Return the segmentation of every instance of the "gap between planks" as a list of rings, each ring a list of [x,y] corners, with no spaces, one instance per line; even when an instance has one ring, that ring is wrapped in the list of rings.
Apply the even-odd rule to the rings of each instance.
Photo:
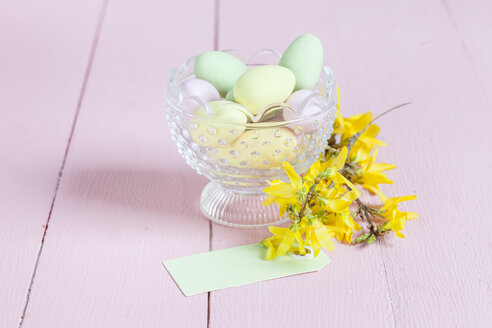
[[[214,48],[213,46],[214,51],[218,51],[219,49],[220,9],[220,0],[215,0],[214,3]],[[379,250],[381,261],[383,265],[385,276],[385,280],[391,307],[393,323],[394,327],[396,327],[396,319],[392,297],[387,273],[386,266],[379,240],[377,244]],[[210,328],[211,297],[211,292],[207,292],[207,328]],[[209,252],[213,250],[213,226],[212,221],[209,221]],[[444,2],[447,0],[441,0]],[[464,43],[462,47],[465,47]]]
[[[465,41],[462,37],[459,27],[447,0],[441,0],[441,3],[452,28],[455,32],[461,48],[464,54],[467,59],[468,63],[471,67],[474,76],[480,86],[481,91],[483,94],[485,100],[490,108],[486,91],[479,75],[473,58],[470,53]],[[379,250],[380,255],[383,266],[384,272],[388,295],[390,302],[394,327],[397,326],[395,313],[392,296],[386,265],[384,258],[382,249],[379,240],[377,246]]]
[[[63,173],[70,147],[72,138],[76,127],[77,122],[91,70],[98,44],[100,34],[103,26],[108,4],[108,0],[103,0],[89,56],[80,92],[72,125],[61,165],[59,172],[55,189],[44,230],[27,293],[25,303],[19,323],[19,327],[22,327],[23,322],[29,303],[30,294],[33,286],[37,268],[39,263],[47,233],[48,227]],[[477,74],[475,63],[469,53],[467,46],[460,35],[460,31],[450,9],[446,0],[442,0],[441,2],[453,28],[456,32],[462,48],[471,66],[478,81],[481,82]],[[219,40],[220,16],[220,0],[214,0],[214,50],[218,50]],[[388,289],[393,318],[396,327],[395,315],[393,309],[393,303],[391,299],[391,293],[388,282],[385,263],[380,245],[378,245],[386,277],[386,282]],[[213,225],[211,221],[209,223],[209,251],[213,250],[212,246],[213,240]],[[209,291],[207,306],[207,327],[210,327],[210,311],[211,307],[210,298],[210,293]],[[484,92],[482,83],[479,83],[482,88],[482,92]]]
[[[395,312],[394,308],[392,295],[387,272],[386,263],[385,263],[383,254],[382,249],[380,244],[382,240],[378,240],[377,245],[383,266],[386,284],[389,299],[390,303],[394,327],[396,327],[397,326]]]
[[[213,47],[214,51],[219,51],[219,39],[220,17],[220,0],[214,0],[214,26],[213,33],[214,31]],[[211,292],[207,292],[207,328],[211,327],[210,326],[211,299]],[[209,220],[209,252],[213,250],[213,225],[211,220]]]
[[[24,319],[28,308],[31,293],[34,283],[34,281],[46,238],[51,217],[55,204],[58,191],[60,186],[63,173],[70,148],[71,143],[84,97],[91,70],[98,44],[100,34],[106,14],[108,3],[109,0],[103,0],[102,3],[94,34],[84,75],[81,88],[77,102],[75,113],[61,165],[59,171],[56,184],[55,189],[49,211],[46,221],[41,241],[28,288],[24,305],[19,322],[19,328],[23,326]]]

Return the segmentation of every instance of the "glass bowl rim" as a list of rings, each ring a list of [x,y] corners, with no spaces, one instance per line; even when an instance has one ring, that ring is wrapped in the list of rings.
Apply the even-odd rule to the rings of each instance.
[[[183,110],[174,102],[170,98],[170,92],[174,92],[178,94],[177,98],[181,99],[180,84],[195,74],[191,73],[183,75],[198,56],[190,56],[179,68],[172,68],[169,73],[167,83],[168,90],[165,96],[167,105],[180,114],[198,122],[204,121],[209,122],[211,121],[207,118],[196,116],[192,113],[187,112]],[[243,127],[249,129],[273,128],[275,127],[279,128],[294,124],[302,124],[303,122],[310,121],[319,116],[326,114],[326,110],[322,110],[294,119],[288,120],[236,123],[214,122],[214,125],[229,127]],[[323,80],[323,73],[326,77],[326,81],[323,86],[324,94],[318,94],[318,99],[322,98],[325,103],[322,107],[326,108],[333,108],[338,102],[338,98],[336,90],[336,85],[332,71],[330,67],[323,65],[317,85]],[[261,49],[255,53],[250,60],[244,61],[248,67],[253,66],[265,65],[260,63],[251,63],[260,55],[268,52],[280,57],[282,54],[272,49]],[[237,58],[241,59],[239,53],[232,49],[221,51],[233,55]],[[280,108],[292,108],[284,103],[267,105],[265,108],[273,106]],[[177,80],[177,74],[183,74],[180,80]],[[208,104],[203,99],[199,103]],[[306,107],[308,102],[301,107]],[[312,91],[316,91],[316,87],[312,89]]]

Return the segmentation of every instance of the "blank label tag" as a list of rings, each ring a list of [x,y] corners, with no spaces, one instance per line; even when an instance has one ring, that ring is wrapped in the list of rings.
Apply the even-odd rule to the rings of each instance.
[[[308,272],[319,271],[332,260],[322,251],[313,259],[296,259],[288,255],[275,258],[271,261],[265,260],[266,249],[257,244],[243,246],[225,249],[164,261],[164,265],[185,296],[189,296],[216,290],[272,279]]]

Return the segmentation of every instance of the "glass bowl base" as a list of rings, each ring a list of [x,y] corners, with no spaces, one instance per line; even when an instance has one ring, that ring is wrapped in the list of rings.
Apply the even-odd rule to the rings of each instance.
[[[277,205],[273,204],[267,207],[262,205],[267,195],[261,192],[255,193],[241,193],[228,190],[216,182],[209,182],[202,191],[200,201],[200,208],[203,214],[212,221],[227,226],[245,228],[252,228],[278,224],[288,221],[288,219],[279,218],[279,209]]]

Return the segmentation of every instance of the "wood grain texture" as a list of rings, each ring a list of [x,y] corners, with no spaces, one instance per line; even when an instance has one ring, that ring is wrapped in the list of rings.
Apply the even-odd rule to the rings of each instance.
[[[295,276],[211,293],[211,327],[223,327],[238,326],[242,327],[299,326],[321,327],[350,325],[357,327],[365,325],[369,317],[383,327],[391,327],[393,323],[393,313],[382,260],[378,248],[368,247],[356,251],[351,247],[340,245],[335,252],[329,254],[334,261],[319,273]],[[346,65],[340,52],[331,50],[338,46],[336,32],[338,27],[334,21],[334,3],[318,2],[314,5],[301,6],[296,1],[275,1],[261,4],[262,11],[257,10],[261,3],[245,3],[238,1],[228,1],[220,4],[220,29],[219,44],[221,48],[234,48],[249,56],[259,49],[272,48],[283,51],[294,38],[303,33],[309,32],[314,33],[324,41],[326,49],[325,62],[330,64],[341,81],[345,99],[347,98],[343,80],[343,65]],[[240,231],[214,225],[213,230],[213,248],[218,249],[246,243],[256,242],[269,235],[265,228],[260,231]],[[279,19],[274,21],[270,18],[273,12]],[[286,22],[297,22],[292,25]],[[375,302],[374,295],[378,295]],[[353,314],[354,309],[358,315]],[[250,18],[255,17],[254,22]]]
[[[485,197],[491,194],[491,187],[484,182],[491,181],[490,154],[479,150],[492,148],[486,127],[491,116],[481,81],[475,75],[442,3],[438,1],[396,2],[389,1],[355,2],[314,2],[303,7],[294,1],[276,1],[258,4],[229,1],[221,4],[220,46],[251,53],[261,47],[273,47],[281,50],[300,33],[310,32],[320,36],[326,44],[325,62],[333,68],[342,90],[342,110],[347,115],[367,110],[378,113],[392,106],[409,100],[413,102],[412,107],[381,119],[382,137],[391,147],[380,151],[380,161],[395,163],[399,168],[389,175],[396,181],[395,185],[383,189],[393,196],[418,193],[419,199],[403,208],[420,212],[420,219],[407,224],[405,240],[390,238],[372,247],[359,249],[340,245],[332,255],[334,261],[319,274],[295,277],[211,293],[211,327],[241,326],[306,325],[321,327],[328,325],[357,327],[371,322],[380,326],[414,327],[470,326],[489,326],[492,321],[491,274],[491,235],[490,206]],[[213,225],[214,249],[260,240],[268,234],[264,231],[241,232]],[[283,19],[271,20],[272,14]],[[479,140],[481,146],[470,144]]]
[[[492,57],[492,43],[485,41],[486,37],[492,35],[492,2],[484,0],[476,0],[470,3],[454,0],[443,0],[443,4],[449,19],[468,61],[470,70],[475,74],[484,96],[487,98],[489,109],[492,105],[492,64],[490,60]]]
[[[490,149],[491,143],[487,135],[487,122],[491,115],[479,83],[454,32],[441,2],[407,4],[403,6],[396,4],[361,8],[370,19],[351,19],[348,10],[340,17],[348,17],[343,21],[353,28],[340,33],[346,39],[356,39],[361,48],[345,52],[345,58],[351,62],[361,60],[361,67],[367,67],[366,75],[358,75],[351,85],[363,92],[371,82],[363,76],[375,76],[379,70],[390,76],[405,76],[398,88],[392,80],[378,79],[369,98],[377,106],[378,97],[391,89],[390,99],[409,97],[413,102],[412,109],[382,120],[384,135],[393,147],[382,153],[382,160],[396,162],[398,170],[391,174],[397,182],[392,188],[384,188],[398,196],[416,191],[420,200],[404,208],[415,207],[421,216],[420,220],[408,224],[406,240],[392,240],[380,244],[385,263],[397,326],[490,326],[492,322],[492,302],[490,286],[491,249],[490,238],[492,224],[489,218],[490,208],[485,197],[491,194],[491,188],[486,182],[491,180],[490,165],[486,155],[481,160],[479,153],[481,148]],[[366,41],[356,36],[371,29],[371,35],[379,36]],[[385,28],[374,22],[387,20],[393,24],[393,28]],[[380,62],[367,59],[372,57],[382,57]],[[358,56],[364,47],[368,56]],[[481,146],[471,143],[480,140]],[[410,17],[410,22],[404,23]]]
[[[101,1],[97,0],[71,4],[61,1],[48,0],[42,1],[0,1],[0,206],[0,327],[15,327],[21,318],[36,260],[50,210],[81,91],[101,5]]]
[[[348,327],[492,327],[492,248],[491,159],[492,140],[488,133],[492,107],[492,46],[488,40],[492,29],[491,4],[484,0],[376,1],[242,1],[236,0],[206,1],[110,0],[83,100],[22,327]],[[394,162],[398,168],[389,174],[396,184],[382,188],[391,196],[417,194],[419,199],[402,207],[420,213],[419,220],[407,223],[404,240],[392,237],[366,248],[338,244],[329,265],[321,272],[284,278],[215,292],[185,298],[162,266],[161,260],[203,252],[209,249],[209,223],[199,212],[199,195],[207,181],[188,168],[169,137],[163,106],[166,76],[170,68],[180,65],[188,56],[214,48],[236,48],[247,56],[262,48],[284,49],[296,36],[307,31],[320,36],[326,48],[325,62],[332,67],[342,90],[342,111],[346,116],[367,110],[377,113],[402,102],[413,101],[410,107],[380,119],[381,136],[391,147],[379,151],[381,162]],[[91,45],[101,7],[101,1],[71,3],[49,0],[40,3],[8,2],[0,3],[0,166],[0,307],[0,327],[16,326],[22,310],[55,189],[83,82]],[[256,242],[269,235],[266,229],[234,229],[213,224],[211,246],[218,249]],[[215,4],[219,4],[219,20],[214,22]]]
[[[197,202],[205,181],[184,164],[170,138],[165,120],[164,97],[167,74],[171,67],[178,66],[189,56],[213,47],[213,2],[114,1],[109,4],[93,66],[52,217],[23,327],[194,327],[207,325],[207,295],[185,298],[162,266],[162,260],[207,251],[209,247],[209,223],[200,215]]]

